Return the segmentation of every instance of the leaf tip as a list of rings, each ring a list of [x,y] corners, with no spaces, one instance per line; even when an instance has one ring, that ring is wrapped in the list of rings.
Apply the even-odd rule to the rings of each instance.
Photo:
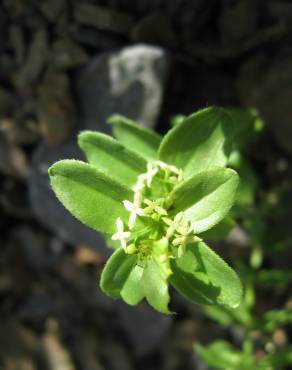
[[[55,175],[55,171],[56,163],[55,163],[48,168],[48,173],[49,177],[53,177]]]
[[[111,115],[108,117],[106,122],[109,124],[115,124],[119,122],[119,119],[120,121],[123,117],[121,115],[117,114],[112,114],[114,115]]]

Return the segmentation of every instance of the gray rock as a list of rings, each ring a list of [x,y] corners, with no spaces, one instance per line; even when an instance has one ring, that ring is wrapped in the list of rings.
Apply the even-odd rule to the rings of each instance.
[[[50,146],[42,143],[34,153],[32,163],[32,172],[29,181],[29,185],[30,201],[35,215],[42,223],[57,234],[65,241],[74,245],[81,244],[85,244],[97,250],[105,255],[109,255],[111,250],[106,247],[103,237],[95,231],[89,228],[84,225],[70,214],[57,199],[50,186],[47,170],[53,163],[61,159],[68,158],[81,159],[81,153],[76,144],[72,142],[56,146]]]
[[[109,129],[105,124],[106,120],[111,114],[116,113],[123,114],[130,118],[138,121],[148,127],[154,127],[159,114],[162,101],[164,84],[168,75],[169,59],[164,50],[160,48],[142,45],[136,45],[113,52],[109,52],[101,54],[88,65],[77,72],[75,78],[76,86],[76,90],[79,100],[83,126],[86,129],[100,129],[100,124],[108,133]]]
[[[110,126],[105,123],[107,118],[114,113],[119,113],[145,124],[149,127],[153,127],[159,114],[163,91],[163,87],[168,67],[168,59],[163,49],[141,45],[123,49],[119,51],[101,54],[87,66],[78,71],[75,78],[77,95],[79,99],[81,115],[80,124],[81,128],[110,132]],[[58,160],[68,158],[78,159],[82,155],[76,144],[77,139],[75,136],[72,142],[50,146],[44,143],[40,145],[33,155],[32,166],[32,173],[29,180],[30,200],[36,217],[45,225],[52,230],[64,240],[74,245],[84,243],[98,250],[106,255],[110,255],[110,250],[106,247],[102,237],[96,232],[83,225],[72,216],[58,201],[50,188],[47,172],[48,167]]]
[[[157,312],[144,301],[133,307],[127,305],[121,301],[116,301],[117,312],[120,318],[119,321],[133,347],[136,356],[143,356],[156,349],[161,343],[166,336],[172,322],[171,317]]]

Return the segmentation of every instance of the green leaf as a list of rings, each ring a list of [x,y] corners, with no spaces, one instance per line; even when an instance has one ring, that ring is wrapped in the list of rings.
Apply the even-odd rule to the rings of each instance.
[[[140,156],[124,147],[124,146],[110,136],[98,132],[86,131],[80,134],[78,142],[81,149],[85,152],[88,162],[96,167],[101,171],[105,173],[109,176],[122,183],[126,186],[131,186],[136,183],[138,175],[146,171],[147,162]]]
[[[116,221],[119,216],[125,223],[128,219],[128,213],[124,207],[122,201],[126,199],[133,199],[133,192],[99,171],[94,167],[84,162],[73,160],[62,160],[50,167],[49,174],[52,188],[60,201],[75,217],[88,226],[105,233],[113,234],[116,230]]]
[[[289,345],[284,348],[278,350],[272,353],[267,354],[266,356],[259,360],[258,365],[256,368],[260,370],[275,369],[287,369],[291,368],[292,362],[292,346],[290,345]]]
[[[199,111],[186,118],[182,123],[178,124],[167,133],[160,144],[159,151],[159,159],[170,164],[174,165],[179,168],[183,169],[185,178],[203,170],[218,166],[225,166],[227,162],[232,146],[233,130],[232,120],[227,112],[221,108],[210,107]]]
[[[148,260],[144,270],[143,277],[143,287],[146,298],[149,304],[158,311],[164,313],[169,314],[171,313],[168,308],[168,304],[170,299],[168,291],[168,274],[166,274],[164,268],[154,259],[150,259],[152,260]]]
[[[130,305],[135,305],[139,303],[144,297],[144,294],[142,282],[143,274],[144,270],[142,266],[136,265],[132,270],[127,279],[122,289],[121,290],[121,296],[125,302],[129,304]]]
[[[113,133],[116,138],[120,142],[129,149],[149,160],[157,159],[157,153],[161,139],[161,136],[153,131],[147,129],[142,126],[135,123],[135,122],[120,115],[112,115],[107,121],[113,125]]]
[[[204,346],[198,343],[193,346],[195,350],[205,363],[215,369],[226,370],[228,369],[233,370],[243,370],[258,369],[258,365],[255,357],[253,357],[252,353],[244,350],[240,351],[227,342],[222,340],[219,340],[212,343],[207,346]]]
[[[292,323],[292,310],[290,309],[274,309],[276,310],[271,310],[267,311],[261,319],[257,323],[259,328],[264,331],[271,332],[275,331],[278,327],[287,325]]]
[[[131,273],[135,268],[137,261],[136,255],[132,255],[126,254],[122,248],[118,248],[111,256],[107,262],[102,272],[100,282],[100,286],[103,291],[108,295],[113,298],[121,298],[121,291],[125,286],[128,280],[132,278]],[[130,301],[130,297],[128,300]]]
[[[183,256],[171,261],[171,268],[173,273],[170,277],[170,282],[178,292],[191,301],[195,303],[206,304],[214,304],[222,305],[233,308],[238,307],[242,299],[242,285],[235,271],[229,266],[213,251],[203,242],[200,242],[188,245]]]
[[[185,216],[190,222],[195,233],[200,233],[209,229],[225,217],[233,204],[235,199],[236,191],[239,181],[237,173],[230,169],[218,168],[196,174],[174,189],[173,196],[175,200],[175,204],[172,212],[175,214],[183,210]]]

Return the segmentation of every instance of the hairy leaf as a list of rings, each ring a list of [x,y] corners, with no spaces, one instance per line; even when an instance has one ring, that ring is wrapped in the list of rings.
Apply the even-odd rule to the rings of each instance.
[[[116,230],[116,221],[119,216],[126,223],[128,219],[128,213],[121,202],[125,199],[133,199],[133,192],[87,163],[74,160],[62,160],[50,167],[49,174],[52,188],[60,201],[75,217],[88,226],[105,233],[113,234]]]
[[[121,290],[121,296],[125,302],[131,305],[135,305],[139,303],[144,297],[144,292],[142,282],[144,268],[138,265],[135,265],[128,277],[122,289]]]
[[[84,152],[89,163],[97,167],[97,168],[111,177],[127,186],[131,186],[136,183],[138,175],[146,171],[147,161],[134,152],[126,148],[121,144],[110,136],[98,132],[86,131],[80,134],[78,142]]]
[[[232,121],[227,111],[222,108],[210,107],[191,115],[181,122],[173,127],[164,137],[159,148],[159,159],[170,164],[174,165],[179,168],[183,169],[185,178],[203,170],[218,166],[225,166],[227,162],[232,146],[233,128]]]
[[[175,204],[172,212],[177,213],[183,211],[185,216],[190,222],[195,233],[200,233],[209,229],[223,219],[233,205],[239,180],[237,173],[231,169],[219,168],[206,171],[196,174],[174,189],[173,196],[175,200]]]
[[[113,125],[113,133],[116,138],[120,142],[129,149],[149,160],[157,159],[157,153],[161,139],[161,136],[156,133],[137,124],[135,122],[120,115],[114,115],[109,118],[108,122]]]
[[[173,273],[170,277],[170,282],[178,292],[194,303],[207,304],[213,304],[224,305],[228,307],[234,308],[238,306],[242,299],[242,285],[236,273],[213,251],[203,242],[199,242],[187,245],[185,254],[181,257],[171,261],[171,266]]]
[[[121,298],[121,292],[124,287],[131,276],[131,272],[135,269],[137,259],[136,255],[132,255],[126,254],[122,248],[118,248],[111,256],[107,262],[102,272],[100,282],[100,287],[105,293],[113,298]],[[129,297],[128,301],[132,300]]]
[[[170,298],[168,291],[168,276],[162,266],[159,265],[156,260],[152,259],[147,262],[144,270],[143,277],[143,286],[145,295],[147,300],[150,305],[158,311],[167,314],[171,313],[168,308],[168,305]]]

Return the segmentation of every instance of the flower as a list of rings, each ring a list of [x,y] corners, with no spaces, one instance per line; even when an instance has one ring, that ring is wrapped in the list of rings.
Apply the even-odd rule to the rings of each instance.
[[[148,161],[147,165],[146,182],[148,187],[150,187],[154,176],[155,176],[158,171],[158,170],[157,166],[153,165],[153,163],[149,162]]]
[[[138,201],[137,200],[139,196],[139,193],[137,193],[137,199],[134,199],[134,202],[131,202],[127,200],[124,200],[123,203],[125,207],[130,213],[130,215],[128,223],[129,229],[132,229],[135,223],[137,215],[142,216],[144,215],[144,213],[143,209],[140,208],[140,205]]]
[[[128,231],[124,231],[124,226],[123,222],[120,217],[116,220],[117,231],[118,232],[114,234],[111,239],[114,240],[119,240],[121,243],[122,248],[126,251],[127,251],[126,240],[127,239],[130,237],[131,233]]]
[[[162,220],[169,226],[167,230],[166,236],[168,239],[173,236],[174,233],[180,225],[181,222],[183,218],[183,212],[180,212],[175,216],[174,220],[173,220],[169,218],[163,217]]]
[[[163,203],[163,199],[158,199],[153,201],[148,199],[145,199],[143,203],[144,203],[149,207],[144,208],[143,210],[145,215],[154,213],[155,212],[159,214],[160,215],[167,215],[167,211],[160,205]]]

